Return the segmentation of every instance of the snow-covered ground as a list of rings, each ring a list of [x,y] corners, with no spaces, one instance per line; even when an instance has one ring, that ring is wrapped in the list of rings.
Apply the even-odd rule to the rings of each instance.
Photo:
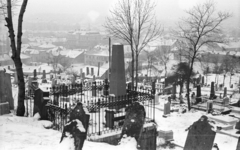
[[[73,141],[69,138],[65,138],[61,144],[60,140],[62,133],[58,131],[50,129],[46,129],[43,127],[47,127],[51,126],[51,122],[47,121],[39,121],[35,118],[18,117],[11,115],[0,116],[0,149],[3,150],[60,150],[70,150],[72,146]],[[104,143],[91,142],[86,140],[84,144],[83,150],[136,150],[136,143],[135,139],[131,138],[126,138],[120,145],[116,146],[111,145]]]

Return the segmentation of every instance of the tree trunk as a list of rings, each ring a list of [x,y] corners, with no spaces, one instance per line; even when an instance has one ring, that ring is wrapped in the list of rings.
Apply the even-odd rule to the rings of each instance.
[[[191,109],[190,100],[190,89],[189,89],[191,74],[192,74],[194,59],[194,55],[190,64],[190,69],[187,80],[187,95],[188,109],[189,111]]]
[[[134,89],[134,64],[135,60],[134,55],[134,51],[131,45],[132,57],[132,67],[131,74],[132,80],[131,84],[133,89]]]
[[[25,98],[25,85],[24,76],[23,72],[21,59],[19,57],[14,59],[13,60],[16,67],[17,76],[18,80],[18,103],[17,112],[17,116],[24,116],[25,112],[24,100]]]
[[[23,72],[21,59],[20,56],[21,52],[21,48],[22,40],[21,42],[22,32],[22,25],[24,12],[25,12],[28,0],[24,0],[22,3],[18,19],[18,24],[17,41],[17,45],[15,42],[15,37],[12,19],[12,7],[11,0],[7,0],[7,17],[5,18],[7,25],[6,25],[9,31],[9,37],[11,41],[12,55],[12,59],[14,62],[16,69],[18,81],[18,99],[17,116],[24,116],[25,110],[24,102],[25,96],[25,84]]]
[[[184,82],[180,83],[180,88],[179,95],[181,95],[183,91],[183,83]]]
[[[165,78],[164,83],[166,88],[166,84],[167,72],[167,64],[165,62],[164,66],[165,64]]]
[[[138,54],[136,52],[136,73],[135,77],[136,83],[135,82],[136,86],[136,90],[138,86]]]

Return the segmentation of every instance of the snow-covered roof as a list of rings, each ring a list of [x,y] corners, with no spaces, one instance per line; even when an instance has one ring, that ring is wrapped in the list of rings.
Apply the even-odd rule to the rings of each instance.
[[[79,56],[80,54],[84,53],[84,50],[69,50],[65,51],[61,51],[60,53],[61,55],[65,55],[67,57],[71,58],[75,58]]]
[[[51,44],[45,44],[38,46],[41,48],[52,48],[57,47],[55,45]]]

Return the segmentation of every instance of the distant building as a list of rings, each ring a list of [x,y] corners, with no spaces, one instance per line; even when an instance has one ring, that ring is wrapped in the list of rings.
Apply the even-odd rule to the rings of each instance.
[[[87,51],[85,54],[85,65],[99,66],[98,65],[99,62],[100,64],[101,67],[104,64],[109,62],[109,51],[107,50],[102,50],[104,51],[98,50],[90,50],[92,51]]]

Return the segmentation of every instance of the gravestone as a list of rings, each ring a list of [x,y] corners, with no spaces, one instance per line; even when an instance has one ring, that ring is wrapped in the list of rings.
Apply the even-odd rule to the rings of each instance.
[[[211,86],[210,97],[209,99],[214,99],[215,93],[214,86],[214,82],[211,82]]]
[[[208,100],[207,103],[207,108],[206,109],[207,113],[210,113],[213,109],[213,101],[212,100]]]
[[[227,86],[226,88],[225,86],[224,91],[223,97],[226,97],[227,95]]]
[[[51,82],[53,78],[53,74],[50,74],[50,80]]]
[[[37,80],[37,74],[36,69],[34,69],[33,76],[34,80]]]
[[[91,74],[93,77],[94,73],[94,68],[91,68]]]
[[[90,116],[84,109],[82,103],[77,103],[77,104],[73,109],[70,114],[70,121],[65,125],[60,142],[60,144],[65,136],[66,138],[66,132],[70,133],[73,136],[74,140],[74,144],[75,150],[82,150],[82,148],[84,144],[84,142],[87,136],[87,133],[89,125],[89,120]]]
[[[82,79],[85,79],[85,73],[83,72],[81,76]]]
[[[86,75],[89,75],[89,67],[86,67]]]
[[[2,102],[2,104],[0,109],[2,110],[6,110],[2,112],[2,113],[6,114],[4,113],[9,113],[9,109],[14,109],[14,100],[12,96],[12,86],[10,76],[9,74],[4,72],[5,71],[0,71],[0,105]],[[2,107],[6,107],[7,109],[2,108]]]
[[[145,106],[139,105],[141,104],[137,102],[133,102],[131,105],[126,108],[126,113],[124,122],[121,134],[121,138],[120,139],[125,135],[128,137],[134,137],[138,142],[141,137],[141,134],[143,126],[145,121],[146,113],[144,107]]]
[[[201,93],[201,85],[199,83],[197,86],[197,92],[196,99],[196,103],[202,102]]]
[[[46,77],[46,73],[44,69],[43,71],[42,78],[42,83],[47,83]]]
[[[169,101],[165,101],[164,106],[164,115],[166,115],[170,114],[171,109],[170,108],[170,102]]]
[[[228,97],[224,97],[223,100],[223,105],[224,107],[228,107],[229,105],[230,99]]]
[[[111,68],[110,85],[110,94],[114,94],[115,96],[119,96],[126,95],[126,86],[125,71],[124,54],[124,52],[123,45],[113,45],[112,48],[112,59]]]
[[[199,120],[193,123],[188,129],[189,130],[188,133],[186,141],[184,146],[184,150],[212,150],[213,144],[217,132],[213,131],[213,126],[210,125],[206,116],[202,116]]]
[[[43,91],[41,89],[37,88],[38,89],[34,89],[34,104],[33,113],[33,117],[36,113],[40,113],[38,114],[42,117],[41,118],[45,116],[42,116],[43,101]]]

